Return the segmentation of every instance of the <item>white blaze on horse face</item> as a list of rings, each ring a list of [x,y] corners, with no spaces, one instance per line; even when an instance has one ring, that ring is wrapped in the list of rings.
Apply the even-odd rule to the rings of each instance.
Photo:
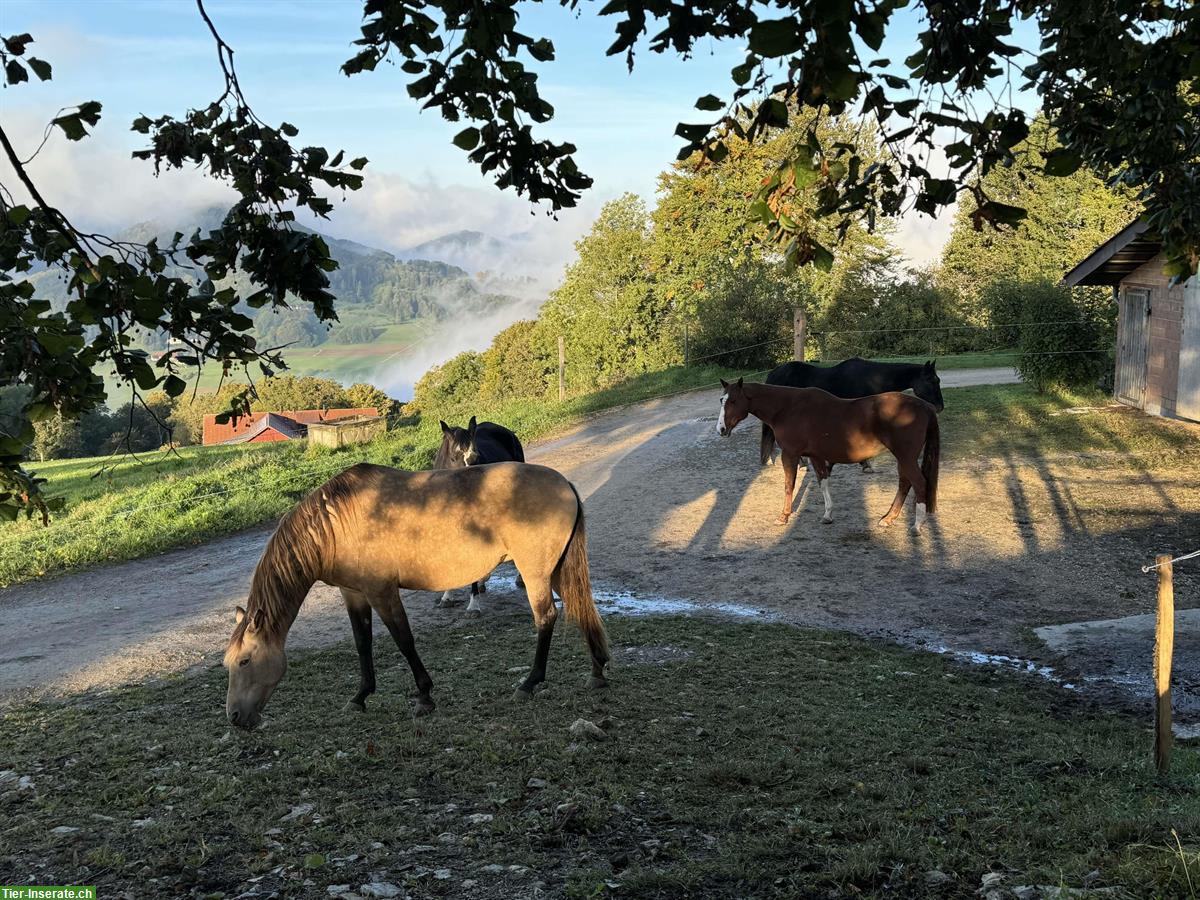
[[[927,508],[925,503],[915,503],[915,519],[911,530],[914,534],[919,533],[927,518]]]
[[[728,392],[721,396],[719,403],[719,410],[716,422],[716,431],[718,435],[725,437],[726,433],[724,425],[725,421],[725,405],[728,398]]]

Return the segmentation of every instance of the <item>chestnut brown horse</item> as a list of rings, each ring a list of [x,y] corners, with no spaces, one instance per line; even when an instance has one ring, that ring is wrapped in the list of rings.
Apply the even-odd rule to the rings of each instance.
[[[821,485],[825,506],[822,522],[832,523],[832,504],[827,480],[835,463],[860,463],[887,449],[898,460],[899,486],[891,507],[878,523],[889,527],[901,512],[910,488],[915,491],[916,511],[912,532],[919,533],[928,513],[935,512],[940,450],[939,426],[935,407],[922,399],[897,392],[889,392],[851,400],[842,399],[818,388],[795,388],[738,381],[733,384],[721,381],[723,389],[716,431],[725,437],[748,415],[754,415],[771,428],[782,451],[785,493],[783,510],[776,524],[786,525],[791,513],[798,463],[807,458]]]

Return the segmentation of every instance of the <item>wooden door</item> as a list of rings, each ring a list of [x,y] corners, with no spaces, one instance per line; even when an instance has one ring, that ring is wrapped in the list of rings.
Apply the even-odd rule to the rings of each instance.
[[[1184,286],[1183,314],[1181,327],[1176,410],[1178,416],[1200,421],[1200,276],[1193,276]]]
[[[1143,407],[1146,387],[1148,322],[1150,290],[1142,288],[1125,288],[1121,295],[1119,330],[1119,343],[1116,362],[1115,391],[1117,399],[1139,408]]]

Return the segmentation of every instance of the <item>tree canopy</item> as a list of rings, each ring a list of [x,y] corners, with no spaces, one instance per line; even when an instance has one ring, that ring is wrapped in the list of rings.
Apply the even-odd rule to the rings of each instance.
[[[932,213],[969,195],[973,226],[1012,226],[1026,211],[988,193],[988,174],[1015,161],[1015,149],[1029,136],[1029,117],[1012,99],[1013,84],[1035,91],[1061,145],[1043,158],[1044,174],[1062,178],[1085,167],[1133,191],[1152,230],[1161,237],[1175,276],[1195,272],[1200,253],[1200,6],[1189,0],[962,0],[956,3],[891,0],[780,0],[772,5],[683,0],[612,0],[599,10],[616,34],[608,53],[624,55],[631,68],[639,51],[688,55],[703,41],[728,39],[746,45],[745,59],[731,70],[732,88],[698,98],[699,122],[678,124],[682,159],[698,152],[713,163],[729,155],[731,140],[751,142],[791,123],[794,109],[806,111],[804,139],[775,163],[751,208],[788,264],[834,265],[831,241],[911,208]],[[134,155],[159,169],[192,166],[234,187],[239,197],[216,230],[169,241],[124,242],[76,228],[69,215],[46,201],[2,127],[0,145],[29,199],[20,204],[6,185],[0,192],[0,331],[0,384],[25,384],[31,391],[20,423],[0,436],[0,515],[46,509],[35,478],[20,468],[36,422],[60,414],[76,418],[105,400],[98,365],[111,366],[135,391],[183,392],[182,366],[258,366],[268,374],[283,363],[276,349],[257,345],[244,309],[285,306],[291,297],[323,322],[336,318],[328,273],[337,266],[324,239],[291,226],[298,208],[324,217],[333,207],[325,192],[358,189],[367,160],[294,144],[299,129],[289,123],[269,124],[256,117],[238,79],[229,47],[199,0],[196,9],[211,33],[225,89],[210,105],[180,115],[139,116],[131,125],[148,143]],[[365,0],[361,38],[342,70],[354,76],[396,60],[414,100],[465,126],[453,140],[497,184],[556,210],[574,205],[592,180],[574,162],[575,145],[546,138],[542,131],[555,112],[539,91],[537,70],[556,56],[551,40],[519,31],[518,0]],[[53,76],[50,62],[29,53],[34,37],[18,33],[0,39],[0,59],[6,87]],[[880,158],[864,159],[853,143],[821,134],[823,121],[854,113],[880,130]],[[72,141],[84,139],[103,113],[101,101],[87,100],[54,116],[50,124]],[[17,275],[48,267],[65,272],[71,299],[60,312]],[[915,50],[901,62],[877,56],[906,6],[919,18]],[[155,366],[133,338],[137,331],[164,331],[177,340]],[[1013,29],[1020,20],[1033,23],[1041,41],[1033,50],[1017,46]],[[788,210],[797,191],[817,199],[811,216],[796,218]],[[244,274],[246,289],[216,285],[234,271]],[[232,397],[230,414],[248,407],[249,391]],[[945,151],[946,167],[932,164],[933,151]]]

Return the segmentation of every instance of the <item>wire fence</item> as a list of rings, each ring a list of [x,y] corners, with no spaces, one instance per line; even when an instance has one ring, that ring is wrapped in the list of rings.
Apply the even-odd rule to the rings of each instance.
[[[838,334],[876,334],[970,330],[985,331],[1008,328],[1086,324],[1075,320],[1051,320],[1040,322],[1024,322],[990,326],[956,325],[885,329],[831,329],[809,331],[807,337]],[[259,489],[259,484],[251,483],[190,496],[148,504],[134,504],[115,511],[112,515],[126,521],[133,516],[169,507],[179,507]],[[720,382],[714,381],[671,390],[641,395],[625,403],[615,405],[605,410],[618,410],[646,402],[668,398],[717,386]],[[688,365],[747,351],[794,341],[792,336],[782,336],[689,358]],[[288,475],[295,476],[307,489],[319,483],[318,479],[344,469],[344,463],[295,470]],[[1026,353],[1017,350],[985,351],[990,357],[1007,357],[1086,354],[1111,352],[1111,347]],[[401,423],[411,423],[413,416],[397,410],[386,417],[389,430]],[[763,376],[771,371],[772,367],[744,373],[744,377],[754,378]],[[805,361],[821,365],[833,364],[842,360],[806,359]],[[939,354],[938,359],[970,355],[970,351],[962,354]]]

